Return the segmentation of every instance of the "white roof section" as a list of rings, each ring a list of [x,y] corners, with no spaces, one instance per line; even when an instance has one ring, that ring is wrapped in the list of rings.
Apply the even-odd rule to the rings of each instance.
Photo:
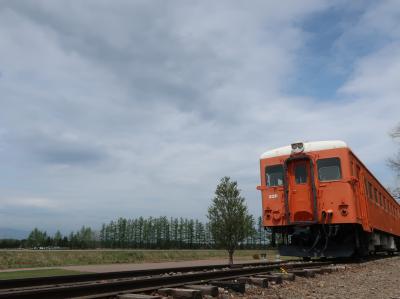
[[[308,142],[304,142],[304,152],[310,152],[324,150],[342,148],[348,148],[347,144],[343,141],[337,140],[334,140],[330,141],[320,141]],[[291,145],[290,145],[278,148],[264,152],[261,156],[260,159],[262,159],[281,156],[290,155],[292,151]]]

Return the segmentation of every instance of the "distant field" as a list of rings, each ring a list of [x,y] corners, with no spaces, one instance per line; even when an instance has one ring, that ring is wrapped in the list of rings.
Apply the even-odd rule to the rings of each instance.
[[[226,251],[220,250],[58,250],[51,251],[39,250],[0,250],[0,269],[8,269],[42,267],[52,267],[72,265],[87,265],[102,264],[125,263],[162,262],[171,261],[199,260],[202,259],[223,259],[228,258]],[[260,250],[240,250],[235,253],[234,260],[248,260],[253,259],[255,255],[262,253]],[[267,259],[271,260],[275,258],[276,252],[272,250],[267,252]]]

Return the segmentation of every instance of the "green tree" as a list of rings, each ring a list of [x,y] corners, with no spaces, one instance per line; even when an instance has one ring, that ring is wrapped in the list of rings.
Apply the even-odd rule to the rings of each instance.
[[[391,134],[390,134],[394,141],[398,143],[399,147],[397,153],[394,157],[389,159],[389,165],[394,171],[397,176],[398,181],[400,180],[400,124],[398,124],[398,126],[393,130]],[[397,183],[399,184],[393,188],[389,190],[392,194],[397,200],[400,200],[400,182]]]
[[[32,231],[29,235],[27,240],[28,246],[33,247],[38,247],[45,246],[46,244],[47,237],[47,233],[39,230],[40,229],[35,228]]]
[[[61,246],[62,238],[63,237],[60,231],[58,229],[57,232],[55,234],[53,240],[54,238],[54,244],[52,245],[57,246]]]
[[[214,198],[211,205],[208,210],[208,217],[210,224],[211,232],[216,244],[227,250],[229,255],[229,263],[233,265],[233,256],[234,252],[238,246],[239,242],[252,235],[254,231],[253,226],[254,222],[253,217],[249,214],[245,202],[245,198],[240,195],[240,189],[239,191],[237,181],[230,181],[230,177],[224,177],[217,186]]]

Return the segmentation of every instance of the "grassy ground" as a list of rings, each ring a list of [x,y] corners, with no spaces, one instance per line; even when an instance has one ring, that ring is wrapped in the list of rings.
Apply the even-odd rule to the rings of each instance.
[[[224,259],[228,257],[226,251],[220,250],[56,250],[52,251],[26,250],[0,250],[0,269],[28,268],[39,267],[52,267],[72,265],[89,265],[100,264],[157,262],[194,260],[207,259]],[[248,260],[253,259],[255,255],[262,253],[260,250],[240,250],[235,252],[234,260]],[[274,260],[276,251],[267,251],[267,260]]]
[[[25,278],[40,277],[54,276],[67,275],[76,275],[81,274],[81,272],[69,270],[57,269],[42,269],[38,270],[32,270],[20,271],[4,272],[0,272],[0,280],[11,279]]]

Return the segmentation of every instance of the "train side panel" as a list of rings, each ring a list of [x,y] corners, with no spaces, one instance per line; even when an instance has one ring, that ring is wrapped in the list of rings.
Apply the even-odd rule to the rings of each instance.
[[[357,182],[357,187],[362,198],[361,198],[366,204],[369,230],[365,229],[367,231],[372,231],[377,230],[393,235],[400,236],[400,206],[389,193],[369,171],[353,153],[350,153],[350,164],[352,175],[355,175]]]

